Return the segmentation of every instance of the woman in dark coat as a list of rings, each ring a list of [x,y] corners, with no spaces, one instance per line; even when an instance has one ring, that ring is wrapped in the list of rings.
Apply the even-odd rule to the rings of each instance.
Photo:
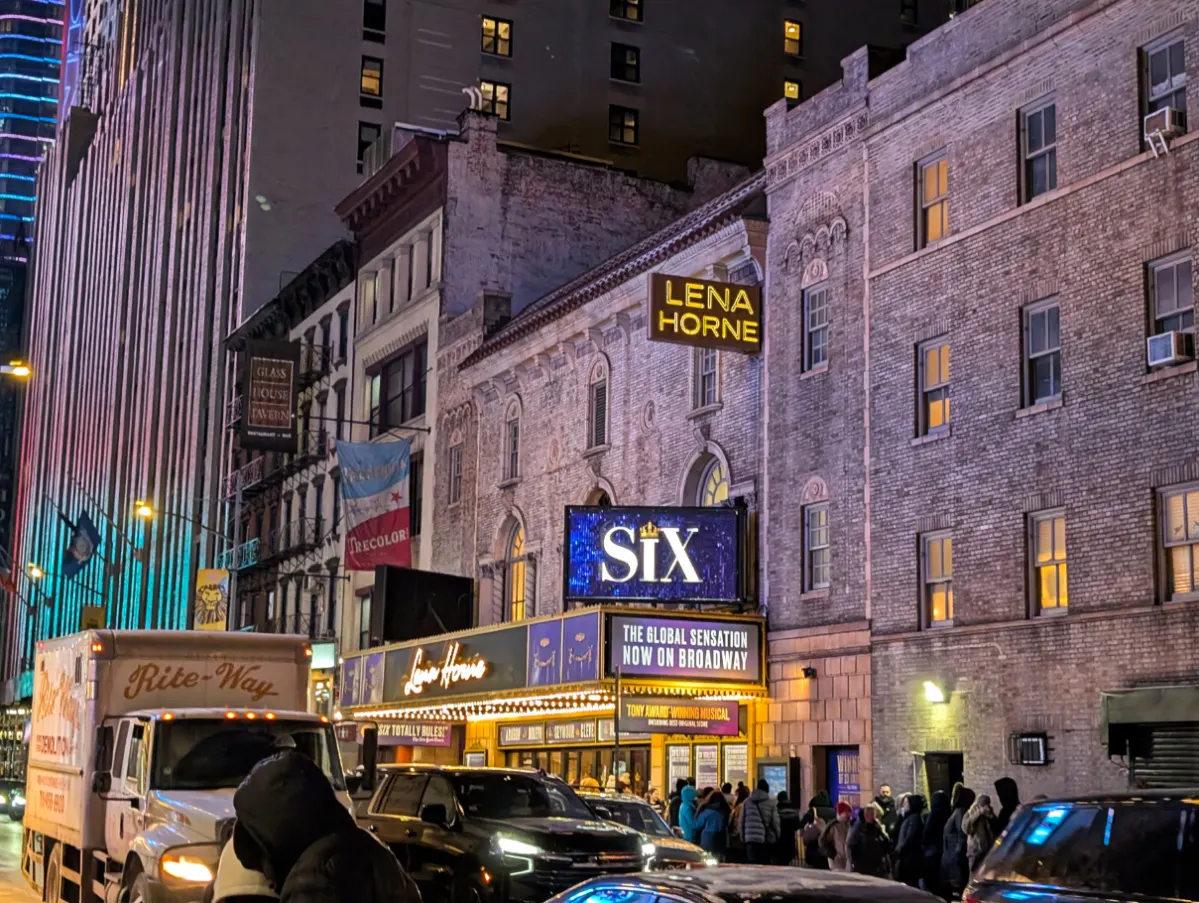
[[[906,795],[906,809],[900,822],[893,856],[895,864],[895,879],[914,888],[919,888],[924,869],[923,845],[923,834],[924,824],[923,815],[925,803],[923,796],[916,794]]]
[[[943,790],[932,793],[929,813],[924,821],[921,844],[923,860],[922,880],[924,889],[930,892],[939,894],[941,889],[940,864],[943,851],[943,842],[944,830],[951,814],[950,799]]]
[[[820,849],[819,840],[825,826],[836,818],[830,797],[826,791],[820,791],[809,801],[808,808],[801,820],[801,837],[804,849],[804,862],[810,868],[827,870],[829,866],[828,859]]]
[[[976,800],[975,792],[959,783],[954,786],[951,798],[952,813],[945,826],[943,837],[943,850],[941,860],[941,872],[942,894],[947,900],[959,897],[969,882],[970,872],[967,847],[968,839],[963,829],[963,819]]]

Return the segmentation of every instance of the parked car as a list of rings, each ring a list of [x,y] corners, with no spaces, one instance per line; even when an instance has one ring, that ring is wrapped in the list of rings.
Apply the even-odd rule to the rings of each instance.
[[[20,821],[24,819],[26,803],[24,788],[18,788],[12,792],[8,799],[8,812],[9,816],[12,821]]]
[[[1006,903],[1014,899],[1052,898],[1059,903],[1076,901],[1169,900],[1199,901],[1199,789],[1171,791],[1139,791],[1038,802],[1021,810],[997,846],[990,852],[962,899],[968,903]]]
[[[654,846],[654,853],[647,866],[652,870],[659,870],[700,867],[716,864],[716,860],[706,855],[703,849],[678,837],[658,812],[646,802],[635,795],[612,793],[584,793],[579,794],[598,817],[623,825],[639,832],[645,844]]]
[[[381,767],[379,786],[359,823],[390,846],[421,889],[424,899],[461,903],[537,903],[589,877],[639,872],[656,852],[635,830],[599,819],[563,780],[532,770],[405,765]]]
[[[899,883],[847,873],[788,867],[758,866],[723,866],[715,868],[649,873],[591,879],[553,898],[550,903],[741,903],[938,903],[939,898]]]

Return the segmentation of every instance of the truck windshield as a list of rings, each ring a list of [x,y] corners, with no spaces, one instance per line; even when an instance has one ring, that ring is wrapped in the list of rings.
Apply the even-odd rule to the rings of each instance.
[[[296,748],[314,760],[330,780],[336,790],[345,790],[334,736],[329,725],[307,721],[263,720],[253,722],[218,719],[180,719],[159,723],[156,733],[152,788],[160,790],[207,790],[237,787],[258,761],[287,748]]]

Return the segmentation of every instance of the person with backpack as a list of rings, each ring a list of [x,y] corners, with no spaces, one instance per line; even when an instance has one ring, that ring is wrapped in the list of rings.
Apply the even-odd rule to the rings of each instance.
[[[773,851],[777,845],[781,830],[780,819],[776,802],[770,797],[768,781],[760,779],[756,788],[749,796],[744,805],[741,820],[741,832],[745,845],[749,864],[771,864]]]

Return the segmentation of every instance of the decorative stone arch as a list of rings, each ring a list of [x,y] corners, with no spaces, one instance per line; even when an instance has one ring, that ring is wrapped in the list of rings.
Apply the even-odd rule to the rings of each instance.
[[[611,367],[610,361],[606,354],[602,352],[598,352],[593,355],[593,360],[588,369],[588,386],[592,385],[601,380],[606,379],[610,379]]]
[[[616,493],[609,480],[597,476],[593,481],[591,487],[585,495],[584,505],[598,505],[605,504],[604,499],[607,498],[606,505],[616,505]]]
[[[701,504],[700,494],[702,487],[714,464],[718,464],[722,468],[731,491],[733,484],[732,474],[726,454],[719,444],[708,439],[703,445],[690,459],[682,474],[677,496],[682,506],[697,506]]]
[[[822,477],[818,476],[811,476],[804,485],[801,495],[800,500],[801,505],[815,504],[829,500],[829,492],[828,485]]]
[[[480,607],[491,615],[488,623],[501,623],[509,620],[513,603],[519,601],[523,609],[522,619],[536,616],[537,549],[530,543],[526,520],[519,509],[513,505],[501,521],[493,538],[491,561],[481,562],[480,575],[488,599],[480,598]]]
[[[513,394],[505,401],[503,409],[504,413],[498,445],[500,452],[500,479],[502,485],[519,478],[524,468],[522,449],[524,436],[523,417],[523,403],[519,394]],[[509,424],[515,420],[518,424],[517,431],[516,472],[510,472],[509,463]]]

